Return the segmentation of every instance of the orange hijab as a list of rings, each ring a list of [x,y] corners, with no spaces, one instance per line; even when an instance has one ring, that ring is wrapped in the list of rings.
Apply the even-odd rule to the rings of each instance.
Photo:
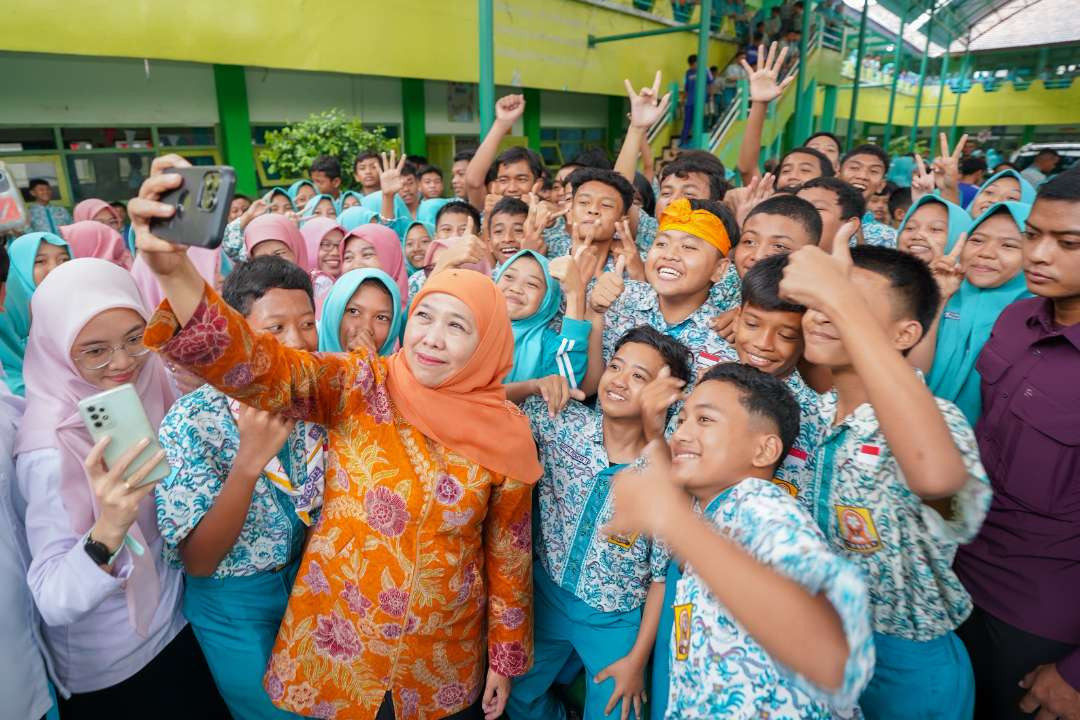
[[[541,469],[528,420],[518,408],[508,401],[502,380],[513,366],[514,340],[505,301],[490,277],[471,270],[447,270],[431,277],[414,299],[409,315],[424,297],[433,293],[446,293],[463,301],[474,314],[480,341],[474,354],[458,372],[434,388],[423,386],[413,376],[402,349],[388,359],[388,389],[395,404],[404,417],[423,434],[491,471],[522,482],[533,483],[540,479]]]

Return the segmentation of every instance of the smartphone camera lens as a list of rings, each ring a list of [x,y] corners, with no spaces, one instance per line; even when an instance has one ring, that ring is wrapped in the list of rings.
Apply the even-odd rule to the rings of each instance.
[[[102,421],[108,421],[109,417],[108,415],[104,415],[101,417]]]
[[[96,408],[93,406],[88,406],[88,411],[92,413],[96,412]]]
[[[92,420],[97,420],[99,419],[99,415],[97,414],[92,414],[91,417]]]
[[[101,428],[102,426],[102,422],[99,421],[94,423],[94,427],[97,428]]]

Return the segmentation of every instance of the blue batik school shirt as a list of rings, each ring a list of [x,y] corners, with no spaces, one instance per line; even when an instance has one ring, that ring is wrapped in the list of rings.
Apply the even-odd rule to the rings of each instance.
[[[691,566],[686,566],[676,585],[673,628],[670,639],[670,678],[666,718],[747,718],[828,718],[856,716],[858,697],[872,675],[875,657],[866,584],[856,566],[833,552],[810,516],[786,492],[764,479],[748,478],[725,490],[707,505],[702,516],[716,531],[738,545],[760,563],[794,581],[813,594],[823,593],[840,617],[849,650],[841,686],[835,693],[823,689],[775,661],[715,596]]]
[[[862,228],[863,240],[865,245],[884,247],[895,249],[897,248],[897,230],[874,219],[872,213],[867,212],[862,219]]]
[[[968,475],[965,485],[951,500],[950,519],[946,519],[910,489],[880,427],[872,405],[864,403],[836,425],[837,395],[830,393],[821,397],[821,414],[826,431],[805,471],[800,474],[798,500],[813,516],[835,552],[842,554],[860,566],[866,576],[870,593],[875,631],[915,641],[929,641],[953,630],[971,613],[972,601],[951,567],[958,547],[974,539],[988,511],[993,493],[980,460],[976,439],[962,412],[952,402],[935,398],[955,445],[961,453]]]
[[[239,429],[229,409],[229,398],[208,384],[178,399],[160,425],[159,438],[173,472],[155,490],[157,521],[164,544],[164,557],[178,567],[183,567],[178,547],[210,509],[222,489],[236,458],[239,447]],[[248,576],[281,568],[299,556],[307,530],[291,498],[261,474],[255,484],[250,506],[238,538],[213,573],[213,577]],[[279,455],[295,486],[300,486],[306,463],[304,434],[313,424],[300,421]]]
[[[570,401],[560,414],[551,419],[546,402],[534,395],[525,402],[522,409],[530,419],[544,471],[537,485],[539,531],[533,541],[536,559],[554,582],[590,606],[602,612],[626,612],[643,606],[651,582],[664,582],[669,555],[663,547],[643,535],[611,536],[601,530],[612,518],[611,482],[614,474],[603,441],[602,413],[576,401]]]

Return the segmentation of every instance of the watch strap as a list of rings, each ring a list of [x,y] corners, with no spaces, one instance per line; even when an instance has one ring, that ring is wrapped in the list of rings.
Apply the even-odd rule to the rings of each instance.
[[[103,543],[92,538],[88,532],[84,545],[84,550],[97,565],[110,566],[123,547],[123,543],[118,547],[116,551],[110,551],[108,547]]]

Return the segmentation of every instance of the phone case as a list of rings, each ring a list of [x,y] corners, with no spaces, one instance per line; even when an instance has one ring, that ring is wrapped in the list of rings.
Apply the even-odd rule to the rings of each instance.
[[[201,166],[185,168],[169,168],[164,172],[178,174],[183,177],[183,185],[164,194],[160,201],[177,207],[176,213],[169,219],[155,219],[151,221],[151,232],[156,236],[174,243],[215,249],[221,243],[235,189],[236,176],[234,170],[227,166]]]
[[[0,234],[14,230],[20,230],[29,226],[29,220],[26,208],[23,202],[21,193],[4,163],[0,160]]]
[[[112,468],[123,455],[142,439],[148,438],[152,441],[131,463],[125,473],[125,479],[131,477],[147,461],[161,449],[157,439],[157,433],[151,426],[134,386],[129,383],[81,400],[78,404],[80,414],[95,444],[107,435],[112,439],[103,451],[106,467]],[[167,477],[171,471],[164,457],[140,485],[155,483]]]

